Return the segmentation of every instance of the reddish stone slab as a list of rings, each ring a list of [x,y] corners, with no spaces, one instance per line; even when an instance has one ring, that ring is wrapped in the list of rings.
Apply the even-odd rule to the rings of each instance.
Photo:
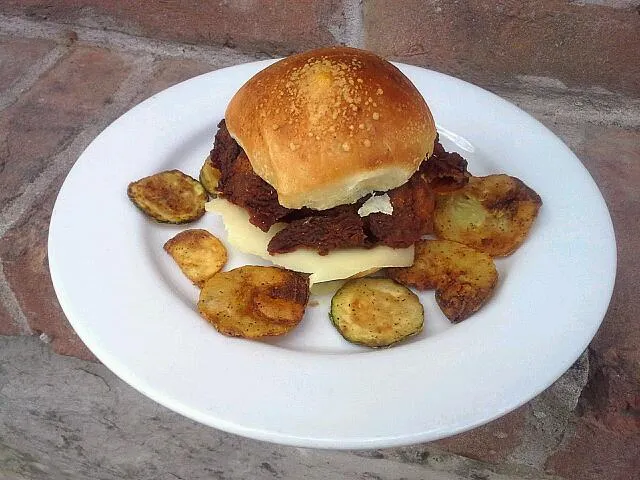
[[[496,464],[504,462],[520,444],[526,414],[528,406],[524,406],[490,423],[465,433],[435,442],[435,444],[449,452],[489,463]]]
[[[640,472],[640,435],[624,435],[605,428],[588,420],[579,420],[576,425],[575,432],[565,445],[550,458],[546,465],[547,473],[558,475],[567,480],[628,480],[637,479]]]
[[[156,61],[154,65],[152,77],[145,86],[144,91],[135,99],[138,101],[143,100],[165,89],[183,81],[210,71],[214,69],[209,64],[192,60],[182,59],[162,59]]]
[[[48,167],[52,157],[67,146],[78,132],[99,118],[105,105],[110,102],[119,85],[127,76],[130,66],[121,56],[106,49],[87,47],[77,47],[52,69],[45,73],[36,84],[0,116],[0,203],[0,207],[19,195],[29,183]]]
[[[28,40],[20,39],[0,38],[0,95],[11,87],[17,81],[25,75],[25,73],[54,48],[55,43],[43,40]]]
[[[591,374],[581,402],[584,414],[602,423],[612,430],[640,435],[640,332],[640,325],[638,321],[640,278],[640,223],[638,219],[640,208],[640,131],[609,127],[592,127],[587,130],[584,144],[579,147],[579,154],[598,184],[608,205],[614,225],[618,250],[618,266],[616,282],[610,307],[603,323],[591,346]]]
[[[34,205],[21,221],[0,239],[0,258],[3,264],[4,273],[33,332],[37,335],[44,333],[56,352],[85,359],[95,359],[87,349],[69,324],[57,301],[49,273],[47,255],[47,236],[51,213],[58,188],[53,188],[48,194]]]
[[[592,2],[570,2],[557,0],[535,1],[478,0],[467,2],[448,1],[430,2],[411,0],[402,2],[401,8],[393,0],[374,0],[364,3],[366,47],[401,61],[428,67],[482,84],[495,83],[519,74],[554,77],[570,85],[597,85],[611,90],[636,94],[640,93],[640,63],[637,59],[637,53],[640,49],[640,16],[634,7],[612,8],[606,5],[584,5]]]
[[[286,53],[338,42],[330,32],[342,22],[340,2],[325,2],[309,0],[293,2],[280,0],[267,2],[195,2],[191,0],[178,0],[169,2],[137,0],[123,2],[111,0],[63,0],[55,2],[39,0],[7,0],[0,7],[0,12],[24,15],[32,18],[53,20],[73,24],[81,23],[148,37],[198,44],[222,44],[246,50],[274,53]]]

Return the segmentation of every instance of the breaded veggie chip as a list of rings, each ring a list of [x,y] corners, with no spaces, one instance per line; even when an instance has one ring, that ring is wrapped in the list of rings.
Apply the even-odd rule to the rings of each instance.
[[[492,258],[488,255],[462,244],[446,240],[422,240],[415,244],[415,262],[411,267],[391,268],[387,269],[388,276],[402,284],[420,289],[435,289],[437,303],[447,318],[454,322],[460,322],[478,310],[490,297],[498,281],[498,273]]]
[[[309,296],[309,285],[308,278],[296,272],[276,267],[266,266],[244,266],[225,272],[217,273],[206,281],[200,293],[198,307],[200,314],[214,326],[219,332],[229,336],[237,336],[247,338],[284,335],[297,326],[303,317]]]
[[[132,202],[146,214],[157,221],[163,223],[181,224],[197,220],[204,215],[205,210],[204,206],[208,196],[203,186],[196,180],[178,170],[170,170],[161,172],[128,184],[127,193]]]
[[[390,346],[420,332],[424,323],[424,309],[416,294],[404,286],[388,278],[356,278],[348,281],[336,292],[331,301],[330,319],[335,327],[346,340],[352,343],[374,348]]]
[[[206,280],[222,269],[227,260],[227,250],[219,239],[204,229],[190,229],[179,233],[164,244],[164,249],[175,261],[184,274],[197,286],[202,288]]]
[[[484,177],[472,177],[467,185],[455,191],[438,195],[436,199],[436,207],[434,213],[434,230],[437,237],[462,243],[493,256],[505,256],[514,252],[523,242],[536,218],[542,202],[538,194],[517,178],[506,175],[492,175]]]
[[[199,180],[205,189],[210,195],[215,196],[218,194],[218,183],[220,179],[221,175],[220,170],[215,167],[212,162],[210,156],[207,156],[206,160],[201,168],[199,175]]]

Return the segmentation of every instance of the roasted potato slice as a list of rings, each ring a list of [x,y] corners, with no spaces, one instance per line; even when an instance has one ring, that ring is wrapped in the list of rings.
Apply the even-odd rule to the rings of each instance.
[[[447,318],[454,322],[462,321],[478,310],[490,297],[497,283],[498,275],[493,259],[488,255],[462,244],[446,240],[422,240],[415,244],[415,258],[413,266],[386,269],[388,276],[402,284],[422,289],[436,289],[436,301]]]
[[[208,195],[202,185],[194,179],[178,170],[170,170],[161,172],[128,184],[127,193],[132,202],[144,212],[158,222],[178,224],[194,221],[203,216],[205,211],[205,203],[208,199]]]
[[[202,288],[206,280],[221,270],[227,260],[227,250],[219,239],[204,229],[189,229],[179,233],[164,244],[164,249],[175,261],[184,274],[197,286]]]
[[[309,283],[307,277],[292,271],[272,266],[244,266],[225,272],[217,273],[206,281],[200,293],[198,307],[200,314],[212,324],[221,333],[226,335],[253,338],[282,335],[287,333],[297,326],[303,317],[309,296]]]
[[[212,162],[210,156],[207,156],[206,160],[201,168],[199,175],[199,180],[205,189],[210,195],[215,196],[219,193],[217,189],[221,174],[220,170],[215,167]]]
[[[467,185],[455,191],[437,196],[434,214],[434,230],[437,237],[462,243],[493,256],[502,256],[509,255],[521,245],[529,231],[543,202],[538,194],[517,178],[505,175],[491,175],[484,177],[472,177]]]
[[[330,318],[335,327],[346,340],[350,342],[370,347],[387,347],[421,331],[424,323],[424,312],[423,307],[415,293],[403,286],[388,278],[359,278],[350,280],[343,285],[334,295],[331,303]]]

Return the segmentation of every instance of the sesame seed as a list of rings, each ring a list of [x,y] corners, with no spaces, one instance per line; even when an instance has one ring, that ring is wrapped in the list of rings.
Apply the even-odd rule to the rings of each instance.
[[[350,145],[346,142],[342,144],[342,149],[345,151],[349,151],[350,149]]]
[[[383,94],[383,90],[382,88],[378,88],[376,93],[377,95],[381,95]]]
[[[364,146],[366,147],[370,147],[371,145],[371,141],[369,139],[365,139],[363,142]]]
[[[375,120],[379,120],[380,116],[378,112],[374,112],[372,116],[373,119]]]

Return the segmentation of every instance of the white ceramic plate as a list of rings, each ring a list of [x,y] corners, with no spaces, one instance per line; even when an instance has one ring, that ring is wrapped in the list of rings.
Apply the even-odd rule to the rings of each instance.
[[[188,226],[163,226],[148,220],[127,200],[127,183],[162,170],[176,168],[196,177],[230,98],[242,83],[270,62],[258,62],[220,70],[196,77],[151,97],[122,116],[97,137],[74,165],[60,192],[52,215],[49,239],[50,269],[59,301],[79,336],[103,363],[125,381],[162,405],[209,426],[249,437],[291,445],[330,448],[366,448],[394,446],[438,439],[478,426],[517,408],[550,385],[579,357],[599,327],[608,306],[614,282],[616,259],[614,233],[607,208],[590,175],[568,148],[546,128],[518,108],[488,92],[454,78],[412,66],[398,65],[423,93],[436,119],[445,147],[465,155],[473,174],[506,173],[519,177],[539,193],[545,203],[527,241],[512,257],[497,261],[501,281],[493,299],[471,319],[452,327],[439,311],[432,291],[421,295],[426,312],[426,330],[420,335],[391,349],[373,351],[347,344],[331,325],[327,317],[331,288],[313,296],[320,304],[309,308],[300,326],[286,338],[262,342],[223,337],[199,316],[195,307],[198,293],[162,249],[163,242]],[[192,226],[206,228],[225,240],[225,230],[216,215],[209,214]],[[228,267],[265,263],[231,250]]]

